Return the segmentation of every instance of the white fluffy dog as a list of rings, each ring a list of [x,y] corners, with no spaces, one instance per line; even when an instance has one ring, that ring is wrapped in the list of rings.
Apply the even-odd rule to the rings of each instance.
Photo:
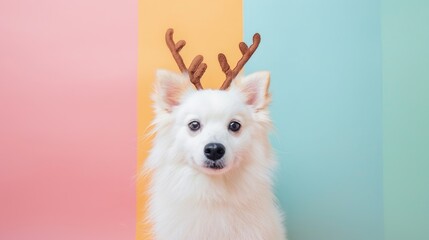
[[[153,123],[155,135],[153,146],[144,168],[152,174],[150,186],[149,220],[153,226],[153,234],[156,240],[285,240],[285,230],[282,223],[282,215],[276,205],[276,200],[272,190],[272,170],[275,163],[268,137],[271,124],[268,111],[269,97],[269,72],[257,72],[246,77],[238,76],[227,90],[194,90],[188,75],[159,70],[153,97],[156,116]]]

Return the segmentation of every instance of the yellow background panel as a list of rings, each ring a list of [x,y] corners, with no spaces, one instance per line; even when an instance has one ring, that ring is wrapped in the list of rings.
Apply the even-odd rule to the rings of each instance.
[[[182,49],[181,53],[187,67],[197,54],[202,54],[208,66],[207,70],[201,81],[204,88],[219,88],[225,77],[216,59],[219,52],[225,53],[232,67],[241,56],[238,45],[242,38],[242,0],[219,0],[215,1],[203,0],[139,0],[139,13],[138,86],[138,169],[140,169],[151,146],[150,139],[143,139],[148,126],[153,117],[150,96],[153,88],[154,74],[157,68],[163,68],[179,72],[178,68],[166,46],[164,38],[166,30],[171,27],[175,29],[174,38],[176,42],[182,39],[187,42],[186,46]],[[150,225],[144,222],[146,201],[148,197],[145,193],[148,183],[148,179],[140,179],[137,188],[138,197],[137,202],[137,240],[150,239]]]

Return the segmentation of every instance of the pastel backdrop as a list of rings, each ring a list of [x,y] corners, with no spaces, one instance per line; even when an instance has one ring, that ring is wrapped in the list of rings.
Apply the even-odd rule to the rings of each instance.
[[[290,239],[304,240],[327,240],[336,239],[359,240],[376,240],[383,239],[382,131],[382,83],[380,13],[380,2],[369,0],[343,1],[330,0],[320,1],[251,1],[247,0],[244,9],[244,22],[245,36],[250,36],[254,31],[259,31],[265,40],[260,50],[246,70],[250,72],[262,68],[270,69],[272,76],[273,103],[271,110],[276,129],[272,137],[272,142],[279,158],[280,165],[277,181],[277,194],[286,213]]]
[[[188,0],[182,1],[154,0],[141,0],[139,6],[139,32],[138,85],[138,144],[139,148],[138,157],[138,169],[140,169],[150,148],[150,139],[146,137],[148,126],[152,118],[151,102],[150,98],[156,68],[165,68],[173,71],[177,70],[177,66],[172,58],[171,54],[165,44],[165,33],[168,28],[176,29],[174,36],[175,41],[186,40],[186,46],[180,51],[188,67],[195,55],[201,54],[205,57],[204,61],[209,64],[204,77],[204,87],[217,87],[221,82],[222,72],[217,64],[217,57],[218,51],[226,51],[231,59],[238,59],[240,52],[236,50],[237,44],[242,38],[242,1],[219,0],[213,1]],[[150,238],[150,226],[144,220],[147,197],[146,191],[148,179],[140,179],[137,189],[138,204],[137,209],[137,239],[145,239]],[[202,33],[202,29],[207,30]]]
[[[238,42],[242,40],[249,42],[254,31],[262,34],[262,44],[246,68],[247,73],[259,70],[271,70],[273,101],[271,112],[276,127],[271,139],[279,160],[275,189],[286,216],[289,240],[346,240],[361,239],[370,240],[429,239],[429,168],[427,151],[429,134],[429,99],[427,93],[429,89],[429,29],[429,3],[422,0],[351,0],[265,1],[191,0],[179,1],[155,0],[98,1],[9,0],[0,2],[0,239],[151,239],[149,224],[144,223],[147,179],[137,180],[137,174],[150,147],[150,138],[145,138],[146,128],[152,118],[150,96],[155,68],[177,69],[162,40],[167,27],[175,27],[175,39],[186,39],[188,44],[183,51],[187,63],[199,52],[206,57],[209,68],[204,80],[208,87],[217,87],[223,77],[216,59],[217,52],[225,52],[231,60],[239,57]]]
[[[137,59],[137,1],[85,0],[68,1],[64,0],[1,0],[0,5],[0,240],[16,240],[33,239],[37,240],[70,239],[92,240],[97,239],[135,239],[136,206],[135,189],[137,117],[136,113]]]

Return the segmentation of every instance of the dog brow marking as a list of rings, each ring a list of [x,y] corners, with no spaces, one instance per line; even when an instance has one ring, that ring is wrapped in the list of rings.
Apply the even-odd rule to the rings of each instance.
[[[185,40],[181,40],[176,43],[174,42],[173,37],[174,30],[171,28],[169,28],[166,33],[165,37],[166,43],[172,54],[172,55],[176,62],[181,72],[183,73],[188,72],[190,80],[197,90],[202,90],[203,88],[201,84],[200,80],[207,68],[207,64],[203,62],[203,56],[197,55],[193,60],[188,69],[183,60],[183,59],[179,53],[180,51],[186,44]]]

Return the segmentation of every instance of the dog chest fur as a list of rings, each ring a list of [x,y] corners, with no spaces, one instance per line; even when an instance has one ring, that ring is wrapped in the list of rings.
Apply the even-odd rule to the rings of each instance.
[[[221,239],[230,240],[279,240],[284,239],[284,232],[281,217],[277,208],[274,203],[274,198],[270,189],[265,187],[267,183],[256,183],[252,180],[253,184],[243,184],[239,183],[246,180],[246,176],[239,176],[239,180],[236,176],[229,179],[200,179],[205,176],[196,176],[185,169],[176,167],[159,170],[153,177],[152,190],[163,189],[163,191],[153,191],[149,209],[151,221],[156,223],[154,227],[155,239],[160,240],[174,239],[181,240],[197,239],[206,240],[217,240]],[[227,181],[234,181],[235,186],[231,187]],[[164,180],[169,175],[169,181]],[[240,188],[241,184],[243,189],[235,189],[236,187]]]

